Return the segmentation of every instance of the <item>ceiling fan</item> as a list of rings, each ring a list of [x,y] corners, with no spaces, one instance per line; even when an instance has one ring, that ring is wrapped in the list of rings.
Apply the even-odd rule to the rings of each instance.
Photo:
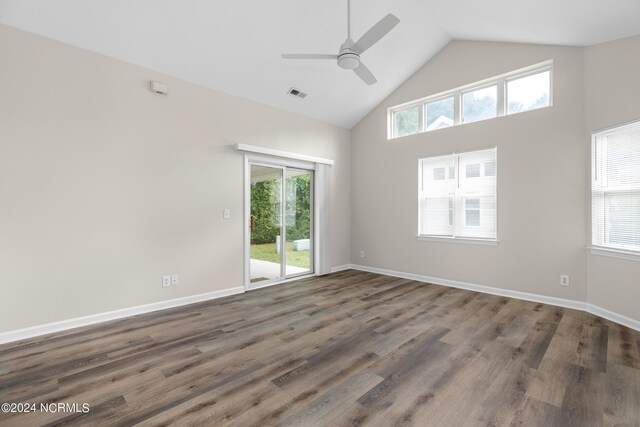
[[[351,27],[350,0],[347,0],[347,38],[340,48],[338,54],[282,54],[282,59],[330,59],[337,60],[337,63],[341,68],[354,71],[366,84],[371,85],[377,82],[376,78],[366,66],[361,62],[360,55],[370,48],[381,39],[389,32],[400,22],[398,18],[392,14],[388,14],[379,21],[354,43],[351,37]]]

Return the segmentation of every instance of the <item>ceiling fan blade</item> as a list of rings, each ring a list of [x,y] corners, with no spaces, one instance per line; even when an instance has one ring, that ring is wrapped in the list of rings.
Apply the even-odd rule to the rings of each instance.
[[[352,49],[361,54],[381,39],[401,21],[393,14],[388,14],[367,31],[355,44]]]
[[[338,56],[334,54],[283,54],[281,55],[283,59],[337,59]]]
[[[361,62],[358,67],[355,68],[354,71],[367,85],[371,85],[377,82],[377,80],[375,77],[367,67]]]

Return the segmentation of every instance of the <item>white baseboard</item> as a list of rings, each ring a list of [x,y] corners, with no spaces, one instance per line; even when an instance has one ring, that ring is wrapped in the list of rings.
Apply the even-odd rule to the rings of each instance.
[[[169,300],[117,310],[60,321],[2,333],[0,333],[0,344],[16,341],[84,326],[86,326],[127,317],[190,304],[211,300],[242,293],[245,289],[241,286],[232,288]]]
[[[331,268],[331,273],[352,269],[386,275],[445,286],[542,303],[585,311],[636,330],[640,332],[640,321],[619,314],[590,303],[498,288],[439,278],[385,269],[354,264],[347,264]],[[241,286],[222,290],[143,305],[86,316],[17,330],[0,333],[0,344],[12,342],[34,337],[132,316],[175,307],[221,298],[227,296],[243,293],[245,289]]]
[[[343,264],[345,265],[336,266],[331,268],[331,273],[334,273],[346,270],[353,268],[351,264]]]
[[[585,311],[609,320],[614,322],[628,327],[635,330],[640,331],[640,321],[638,321],[628,317],[589,303],[588,303]]]
[[[351,264],[347,268],[363,271],[381,274],[439,285],[485,293],[558,306],[585,311],[638,331],[640,331],[640,321],[625,316],[586,302],[572,300],[529,293],[504,289],[439,278],[373,267]]]

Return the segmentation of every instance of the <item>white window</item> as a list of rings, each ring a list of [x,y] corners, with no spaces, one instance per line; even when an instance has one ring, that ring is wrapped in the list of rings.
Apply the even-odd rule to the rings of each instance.
[[[394,112],[394,126],[397,136],[404,136],[418,133],[420,129],[420,107],[416,105]]]
[[[420,186],[419,193],[419,236],[454,237],[490,240],[496,240],[496,181],[497,177],[496,148],[485,150],[419,159]]]
[[[497,115],[497,85],[492,85],[492,86],[467,92],[462,95],[462,117],[463,123],[469,123],[496,117]]]
[[[592,243],[595,247],[600,247],[617,250],[640,252],[640,121],[593,134],[592,141]]]
[[[411,135],[512,114],[550,106],[552,102],[552,60],[480,81],[393,107],[388,109],[388,139]]]
[[[455,118],[454,99],[453,95],[449,97],[425,103],[425,115],[426,119],[425,126],[425,131],[428,131],[453,126]]]
[[[522,77],[518,77],[507,80],[507,114],[511,114],[546,107],[550,105],[550,86],[551,70],[547,70]]]

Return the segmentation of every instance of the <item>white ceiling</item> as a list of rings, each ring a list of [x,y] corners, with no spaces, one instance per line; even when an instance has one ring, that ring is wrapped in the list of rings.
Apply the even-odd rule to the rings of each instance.
[[[572,45],[587,45],[640,33],[640,0],[352,0],[352,37],[354,41],[387,13],[394,13],[402,22],[361,57],[379,80],[375,85],[367,86],[350,71],[342,70],[332,61],[282,60],[280,53],[335,53],[346,37],[346,0],[0,0],[0,22],[132,63],[140,65],[205,86],[347,128],[354,125],[452,39],[483,40]],[[295,98],[285,93],[293,86],[309,94],[305,99]]]

